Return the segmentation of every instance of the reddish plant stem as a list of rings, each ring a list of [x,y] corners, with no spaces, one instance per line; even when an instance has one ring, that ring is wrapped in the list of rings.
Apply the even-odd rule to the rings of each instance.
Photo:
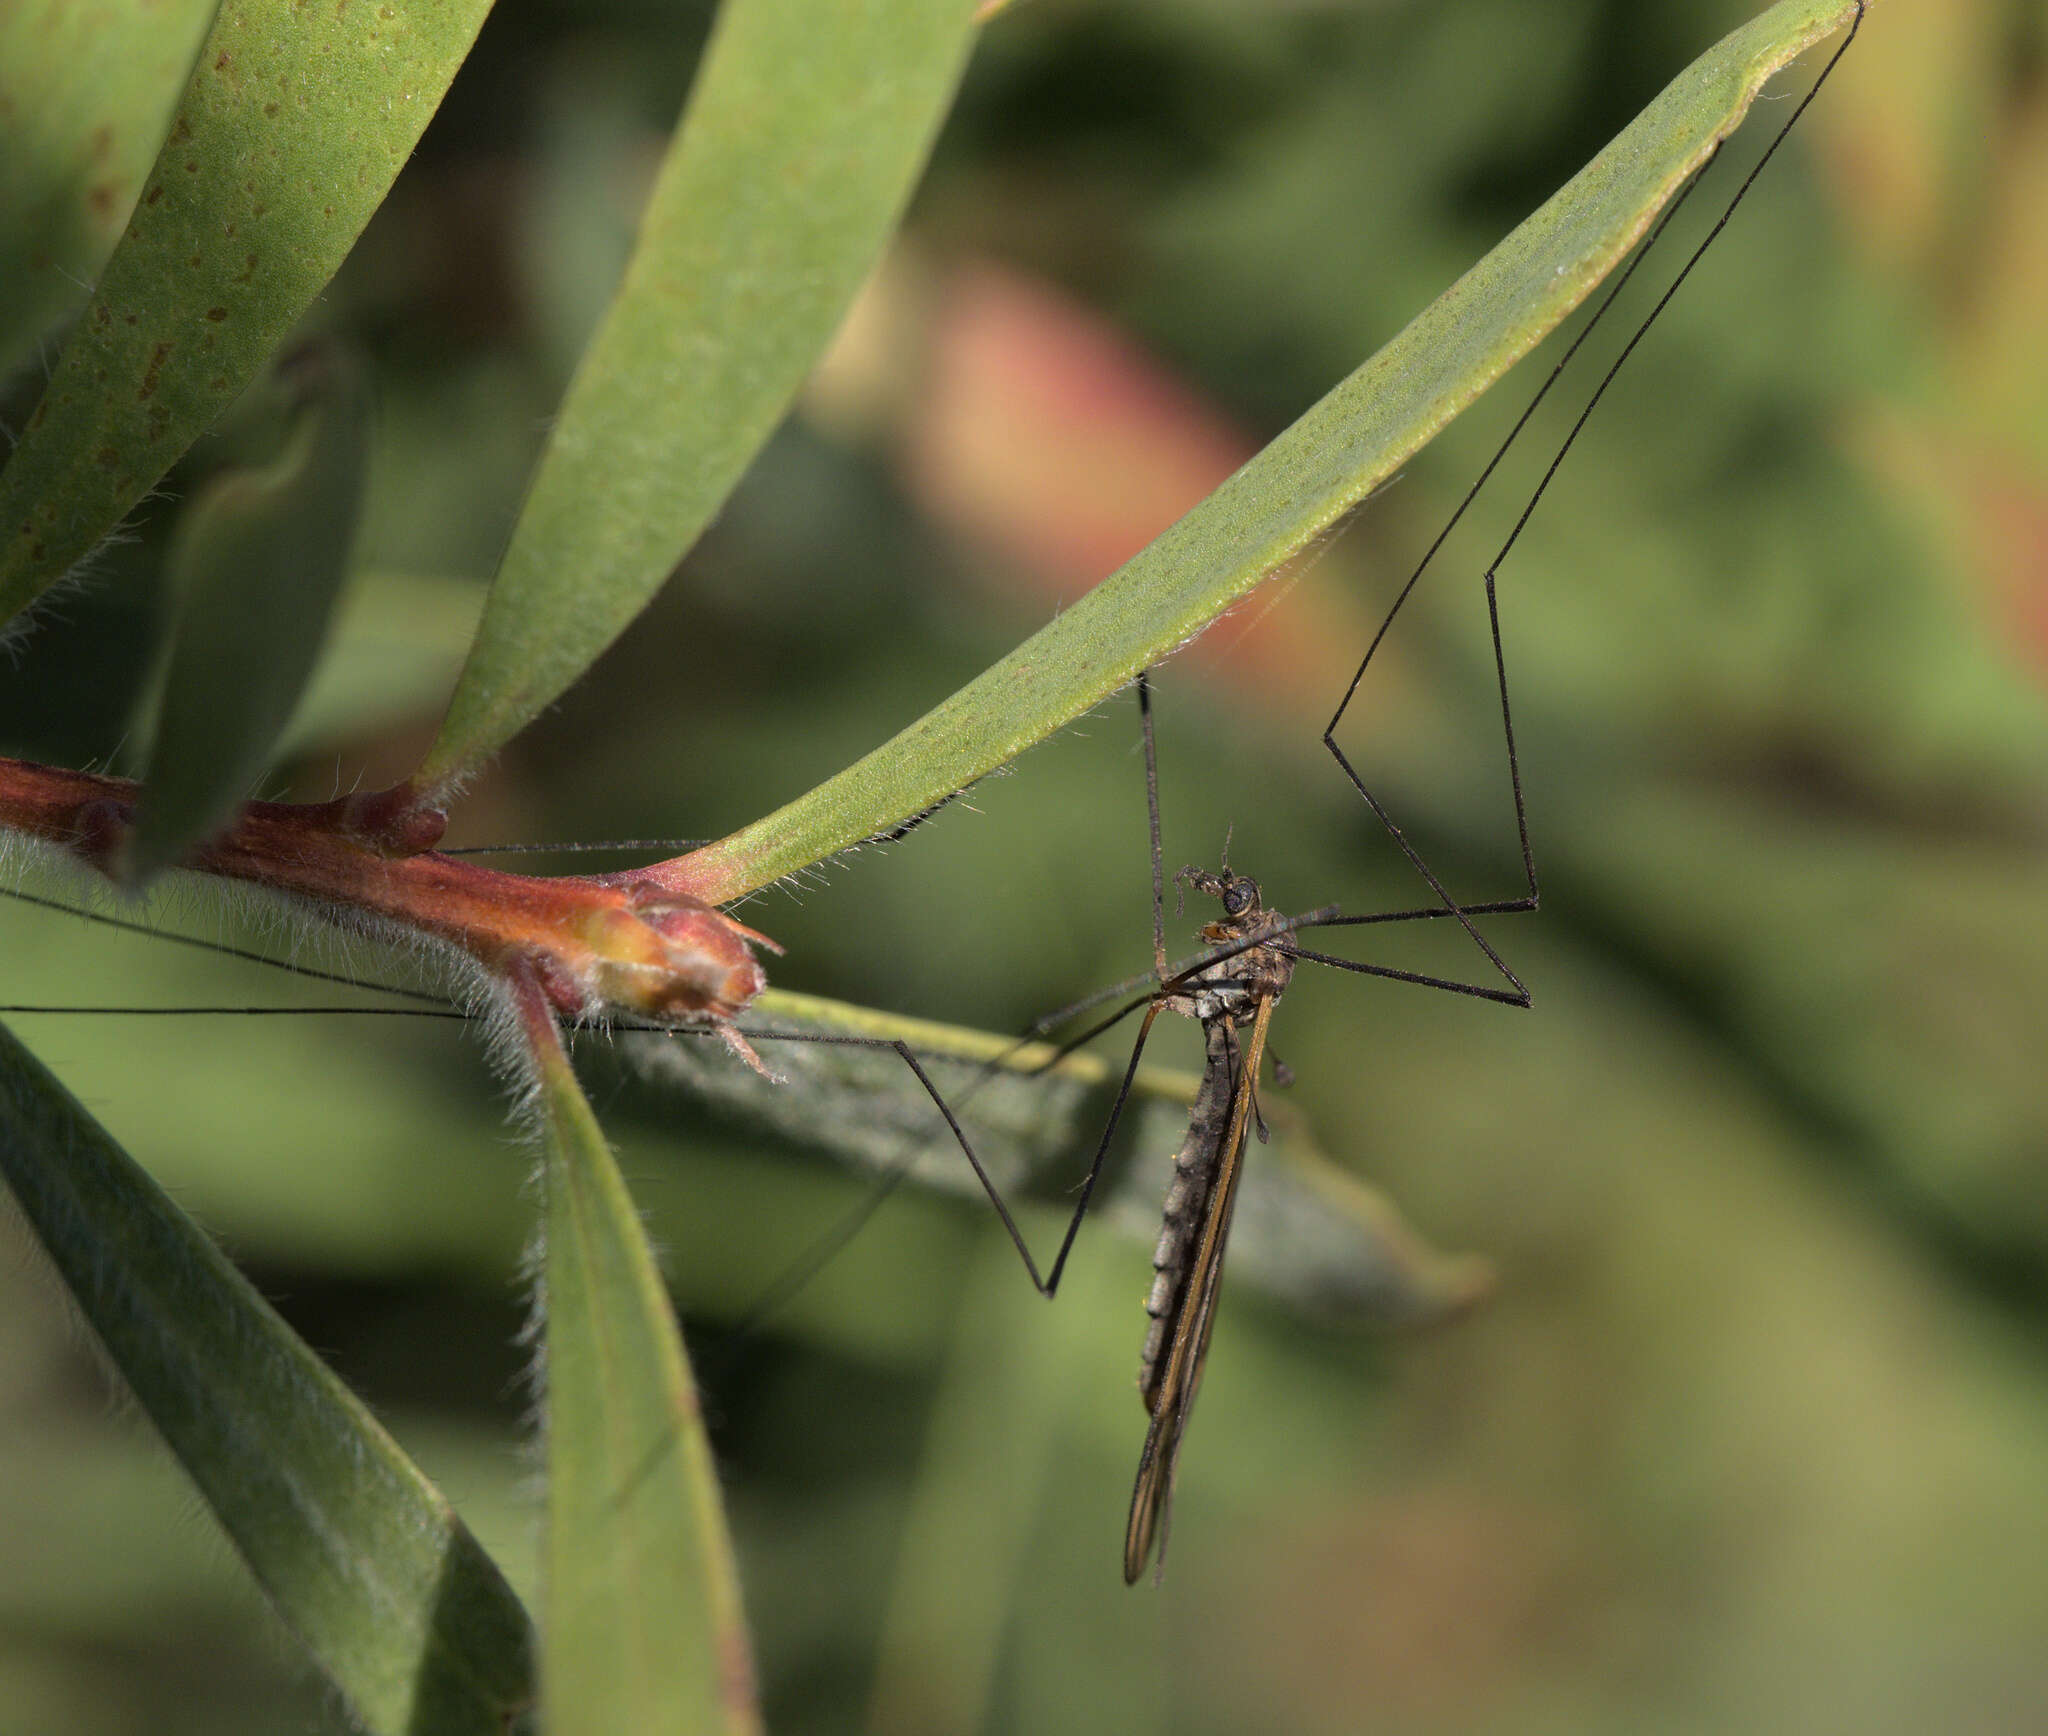
[[[412,854],[384,853],[414,838],[429,843],[441,834],[442,816],[372,797],[318,805],[251,803],[231,830],[196,852],[184,866],[196,872],[242,881],[309,902],[329,917],[365,916],[454,945],[501,977],[529,969],[555,1011],[575,1018],[616,1010],[659,1020],[731,1020],[767,983],[751,948],[775,944],[703,901],[632,876],[536,878],[486,868],[415,846]],[[0,824],[40,839],[117,878],[123,841],[132,822],[140,787],[125,780],[0,758]],[[391,828],[386,807],[408,819],[404,828]]]

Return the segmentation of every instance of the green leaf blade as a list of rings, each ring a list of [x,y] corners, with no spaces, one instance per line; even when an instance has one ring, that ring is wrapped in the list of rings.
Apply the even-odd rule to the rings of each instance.
[[[726,0],[686,115],[652,193],[629,270],[573,382],[494,585],[473,652],[416,781],[432,792],[461,781],[559,696],[637,614],[703,530],[780,420],[892,231],[952,96],[973,32],[966,0],[850,0],[822,8],[802,0]]]
[[[0,624],[14,617],[94,549],[256,374],[329,280],[415,146],[482,22],[489,0],[386,0],[380,5],[291,6],[280,0],[225,0],[206,39],[138,206],[0,480]]]
[[[219,478],[189,506],[179,526],[169,563],[179,605],[137,821],[126,842],[125,874],[138,881],[172,865],[230,821],[270,763],[311,679],[348,567],[367,463],[369,428],[368,384],[344,355],[325,345],[309,347],[289,365],[290,387],[301,402],[284,451],[272,465]]]
[[[1667,202],[1737,126],[1768,78],[1806,48],[1856,17],[1856,0],[1787,0],[1726,38],[1677,78],[1581,172],[1386,345],[1177,524],[1013,652],[844,772],[733,835],[664,869],[664,884],[714,902],[727,902],[879,834],[955,794],[1109,697],[1203,630],[1219,614],[1301,555],[1567,316],[1632,248]]]
[[[503,1733],[532,1701],[532,1640],[524,1609],[454,1511],[362,1405],[257,1294],[210,1241],[2,1026],[0,1030],[0,1171],[125,1382],[212,1508],[285,1621],[296,1631],[367,1730]]]
[[[528,1010],[525,1023],[539,1069],[546,1153],[546,1305],[548,1512],[544,1549],[546,1660],[543,1676],[544,1721],[552,1736],[609,1736],[618,1731],[746,1736],[761,1729],[737,1577],[711,1455],[675,1316],[629,1192],[544,1008]]]
[[[80,286],[96,277],[126,224],[213,9],[211,0],[17,0],[0,10],[0,117],[4,117],[7,144],[0,151],[0,372],[19,361],[40,334],[83,298]]]

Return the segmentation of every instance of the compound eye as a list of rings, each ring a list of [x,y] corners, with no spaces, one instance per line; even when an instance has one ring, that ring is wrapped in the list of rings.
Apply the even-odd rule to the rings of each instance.
[[[1259,901],[1259,890],[1256,882],[1248,878],[1242,877],[1233,880],[1223,891],[1223,902],[1226,913],[1232,917],[1242,916],[1246,911],[1255,907]]]

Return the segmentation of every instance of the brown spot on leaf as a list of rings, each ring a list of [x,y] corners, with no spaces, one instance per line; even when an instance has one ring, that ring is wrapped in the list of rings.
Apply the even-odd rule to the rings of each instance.
[[[226,50],[221,50],[214,64],[214,70],[218,72],[224,69],[230,64],[231,56]]]
[[[161,367],[171,354],[174,345],[167,339],[154,345],[138,394],[138,401],[145,401],[154,395],[157,388]]]
[[[111,155],[113,146],[113,132],[110,125],[101,125],[92,132],[89,147],[94,160],[103,160]]]
[[[199,171],[200,165],[198,159],[188,159],[184,165],[186,172],[195,174]]]
[[[181,114],[175,122],[168,142],[173,144],[182,143],[193,134],[188,120]]]
[[[216,322],[224,321],[228,316],[228,309],[219,305],[208,309],[204,317],[209,321]]]
[[[280,105],[275,101],[271,101],[264,105],[263,112],[266,117],[273,117],[278,114]]]
[[[144,197],[143,204],[148,205],[154,205],[161,197],[164,189],[160,183],[151,188]]]
[[[115,183],[96,183],[87,189],[87,203],[96,217],[107,218],[113,214],[119,189]]]
[[[119,453],[113,446],[103,446],[96,455],[98,463],[104,468],[112,468],[119,460]]]

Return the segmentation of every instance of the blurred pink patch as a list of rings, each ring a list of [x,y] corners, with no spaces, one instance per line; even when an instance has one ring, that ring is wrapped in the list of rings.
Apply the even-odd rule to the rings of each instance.
[[[993,264],[962,266],[947,278],[927,360],[926,389],[909,431],[904,458],[907,483],[928,510],[1059,600],[1069,600],[1136,554],[1252,456],[1256,446],[1103,321],[1057,291]]]
[[[1979,478],[1972,521],[1976,528],[1981,564],[2004,608],[2006,616],[2024,648],[2024,654],[2036,674],[2048,675],[2048,492],[2019,479]]]
[[[2048,487],[2035,464],[2014,455],[2009,445],[1972,438],[1973,431],[1933,418],[1883,409],[1874,411],[1852,427],[1852,444],[1889,497],[1904,502],[1921,517],[1949,567],[1970,585],[1976,605],[2018,661],[2039,678],[2048,678]]]

